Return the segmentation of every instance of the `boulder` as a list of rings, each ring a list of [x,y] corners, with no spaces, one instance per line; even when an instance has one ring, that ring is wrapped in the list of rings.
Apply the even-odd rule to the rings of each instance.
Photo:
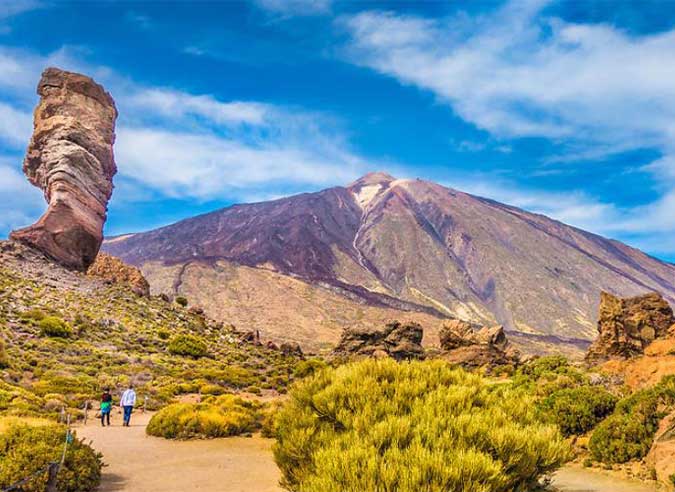
[[[304,355],[301,346],[297,343],[285,342],[280,345],[279,349],[284,355],[289,356],[293,356],[302,358]]]
[[[415,322],[402,323],[394,321],[387,324],[383,330],[374,330],[353,328],[344,330],[341,340],[333,353],[339,356],[365,356],[378,358],[388,356],[396,360],[417,359],[424,358],[424,350],[421,344],[423,336],[423,328]]]
[[[441,348],[444,352],[442,356],[445,360],[468,368],[491,367],[502,365],[518,365],[520,361],[520,354],[510,344],[502,326],[484,327],[459,320],[449,320],[444,322],[439,334]]]
[[[131,287],[132,291],[141,296],[149,296],[150,290],[149,284],[139,269],[133,266],[128,265],[118,258],[104,253],[99,253],[96,258],[95,262],[88,268],[87,275],[100,278],[111,283],[124,283]]]
[[[117,170],[113,157],[114,130],[117,113],[113,99],[103,88],[87,76],[48,67],[43,73],[37,89],[40,101],[34,112],[34,130],[23,165],[24,172],[31,183],[43,190],[49,208],[34,225],[11,232],[10,237],[33,247],[68,268],[84,271],[94,262],[103,238],[102,232],[107,212],[107,204],[113,189],[112,179]]]
[[[626,359],[643,354],[645,347],[652,343],[655,339],[667,336],[671,327],[675,322],[675,318],[671,307],[659,293],[652,293],[630,298],[619,298],[603,291],[600,300],[598,322],[598,336],[589,349],[586,355],[586,361],[591,364],[596,364],[611,359]]]

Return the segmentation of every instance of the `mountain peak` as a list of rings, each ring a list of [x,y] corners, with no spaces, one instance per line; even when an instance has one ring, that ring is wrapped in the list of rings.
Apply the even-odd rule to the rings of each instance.
[[[354,188],[372,185],[383,184],[387,184],[392,182],[397,179],[387,173],[379,171],[381,172],[371,172],[366,174],[360,178],[349,185],[348,188]]]

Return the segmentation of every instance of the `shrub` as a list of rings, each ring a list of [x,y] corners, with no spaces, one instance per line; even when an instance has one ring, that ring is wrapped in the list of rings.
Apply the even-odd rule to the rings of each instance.
[[[524,391],[505,385],[489,385],[478,375],[451,368],[447,363],[438,360],[397,363],[389,359],[362,361],[319,372],[295,384],[289,398],[275,420],[277,442],[274,447],[275,459],[283,474],[282,484],[290,490],[302,492],[360,490],[369,491],[382,490],[438,492],[452,490],[502,492],[527,489],[541,474],[554,470],[570,458],[570,451],[556,427],[538,421],[533,398]]]
[[[298,363],[295,368],[294,373],[294,378],[303,378],[313,374],[317,371],[326,368],[327,364],[323,360],[315,358],[303,360]]]
[[[24,424],[15,424],[7,427],[0,435],[0,488],[4,488],[36,472],[50,463],[60,459],[66,430],[64,426],[54,424],[33,426]],[[64,464],[59,471],[57,482],[57,490],[61,492],[86,492],[94,490],[99,485],[102,465],[102,456],[82,441],[75,438],[68,447]],[[34,480],[22,490],[28,492],[42,492],[46,490],[46,474]]]
[[[0,339],[0,369],[5,369],[9,367],[9,359],[8,355],[6,351],[5,343],[4,341]]]
[[[188,305],[188,301],[186,297],[182,296],[178,296],[175,298],[175,302],[180,305],[180,306],[185,307]]]
[[[149,435],[170,439],[211,438],[232,436],[252,431],[259,427],[258,422],[258,414],[259,404],[239,398],[233,395],[223,395],[215,398],[210,398],[199,404],[179,403],[170,405],[162,409],[152,417],[146,429]]]
[[[169,339],[170,335],[170,333],[168,330],[164,329],[160,329],[157,331],[157,335],[161,340],[165,340]]]
[[[668,376],[652,388],[641,390],[619,401],[613,414],[598,426],[591,437],[589,444],[590,451],[595,459],[607,464],[624,463],[633,459],[640,459],[648,453],[658,429],[659,422],[663,416],[659,411],[659,404],[672,405],[675,401],[675,378]]]
[[[593,428],[613,411],[618,399],[612,394],[601,388],[586,386],[576,388],[566,389],[557,391],[548,396],[540,403],[539,407],[547,419],[557,424],[565,436],[584,434]]]
[[[38,324],[42,335],[52,337],[68,338],[72,333],[70,326],[63,320],[55,316],[46,316],[39,321]]]
[[[195,358],[200,358],[207,355],[207,345],[200,337],[188,334],[178,334],[170,342],[168,346],[168,351],[173,354],[177,355],[194,357]]]

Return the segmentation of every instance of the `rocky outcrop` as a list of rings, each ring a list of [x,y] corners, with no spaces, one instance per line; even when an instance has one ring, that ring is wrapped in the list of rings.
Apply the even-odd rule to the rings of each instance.
[[[94,262],[103,238],[102,232],[107,212],[107,204],[113,189],[112,179],[117,170],[113,157],[114,130],[117,113],[113,99],[103,88],[87,76],[48,67],[43,73],[37,91],[41,98],[34,114],[34,131],[24,162],[23,169],[30,182],[43,190],[48,206],[47,211],[34,225],[11,232],[11,238],[32,246],[68,268],[84,271]]]
[[[668,334],[669,329],[675,324],[675,318],[671,307],[659,293],[651,293],[636,297],[621,299],[603,291],[600,301],[598,321],[598,336],[591,346],[586,356],[587,363],[595,364],[611,359],[626,359],[643,354],[645,348],[655,340]]]
[[[449,320],[444,323],[439,333],[441,349],[444,351],[443,358],[452,363],[471,368],[482,367],[492,367],[502,365],[517,365],[520,360],[520,354],[510,345],[502,326],[483,327],[459,320]]]
[[[144,296],[148,296],[150,292],[150,287],[146,279],[138,268],[128,265],[118,258],[104,253],[99,253],[96,258],[95,262],[91,265],[87,271],[87,275],[100,278],[111,283],[124,283],[130,286],[133,291],[139,295]]]
[[[358,356],[381,357],[391,357],[397,360],[416,359],[424,358],[424,350],[421,344],[423,336],[422,326],[413,322],[401,323],[396,320],[387,324],[383,330],[353,329],[345,329],[341,339],[333,354],[339,356]]]

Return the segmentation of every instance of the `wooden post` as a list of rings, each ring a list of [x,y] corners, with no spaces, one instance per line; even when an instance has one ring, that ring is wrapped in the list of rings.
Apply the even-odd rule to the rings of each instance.
[[[59,463],[50,463],[48,470],[48,477],[46,487],[46,492],[57,492],[57,477],[59,469]]]

